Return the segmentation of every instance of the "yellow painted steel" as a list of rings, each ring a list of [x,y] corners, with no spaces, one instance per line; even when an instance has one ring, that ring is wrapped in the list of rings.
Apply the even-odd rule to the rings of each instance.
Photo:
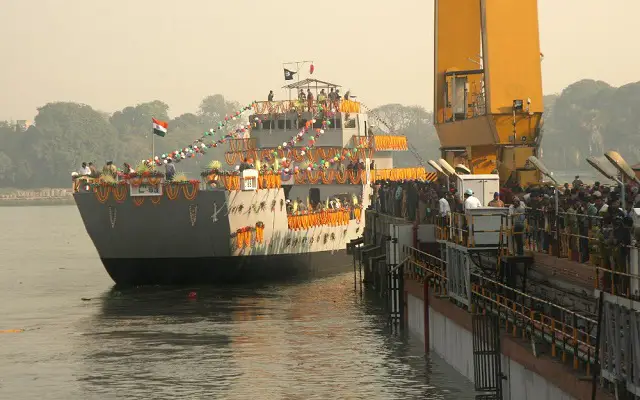
[[[543,104],[537,0],[435,0],[435,70],[434,119],[441,144],[442,156],[445,160],[466,165],[474,173],[490,173],[498,170],[503,183],[509,179],[523,186],[540,180],[540,173],[526,169],[527,157],[536,154],[542,118]],[[522,101],[522,109],[514,109],[514,100]]]
[[[445,72],[452,70],[468,70],[478,68],[478,64],[470,60],[479,60],[481,39],[480,32],[480,7],[469,7],[469,4],[479,4],[477,0],[447,0],[445,1],[435,1],[435,28],[434,43],[435,53],[434,62],[435,76],[434,105],[437,123],[441,123],[451,116],[451,110],[446,108],[445,99]],[[476,87],[481,84],[478,77],[475,82]]]
[[[541,114],[543,110],[539,34],[538,23],[537,0],[481,0],[483,23],[483,52],[485,63],[485,75],[488,109],[491,114],[511,114],[513,99],[531,99],[530,111]]]

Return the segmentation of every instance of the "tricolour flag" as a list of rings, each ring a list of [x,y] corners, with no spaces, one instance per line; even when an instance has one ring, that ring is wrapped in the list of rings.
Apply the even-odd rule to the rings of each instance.
[[[166,135],[168,128],[168,123],[163,121],[158,120],[154,118],[152,118],[153,126],[153,133],[159,136],[163,137]]]

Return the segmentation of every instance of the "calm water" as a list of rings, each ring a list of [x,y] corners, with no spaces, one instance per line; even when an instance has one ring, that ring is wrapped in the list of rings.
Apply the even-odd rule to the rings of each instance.
[[[0,207],[0,220],[3,226],[0,236],[0,330],[25,329],[22,333],[0,333],[0,399],[168,399],[172,398],[271,399],[472,399],[472,386],[437,357],[424,357],[421,344],[387,332],[385,317],[379,313],[377,305],[354,293],[351,273],[320,280],[259,288],[203,288],[114,290],[110,279],[104,271],[74,207]],[[197,299],[187,298],[190,290],[197,291]]]

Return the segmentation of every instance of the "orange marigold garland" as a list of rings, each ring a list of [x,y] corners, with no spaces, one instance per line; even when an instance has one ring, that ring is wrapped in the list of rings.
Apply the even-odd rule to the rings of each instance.
[[[182,185],[183,194],[187,200],[192,201],[196,198],[196,197],[198,193],[199,186],[198,188],[199,182],[197,181],[191,181],[186,184]],[[189,191],[188,186],[191,186],[191,191]]]
[[[101,184],[95,187],[95,189],[96,197],[100,203],[104,203],[108,200],[110,191],[111,191],[111,186],[102,184]]]
[[[259,243],[263,243],[264,239],[264,223],[260,221],[256,223],[256,242]]]
[[[122,203],[126,199],[127,193],[127,188],[125,184],[121,183],[117,185],[112,189],[114,197],[114,198],[118,203]]]
[[[178,196],[180,191],[180,187],[174,184],[169,183],[165,185],[165,191],[169,200],[175,200]]]
[[[135,205],[136,206],[140,206],[144,203],[145,197],[139,196],[135,196],[137,197],[133,197],[133,201]]]

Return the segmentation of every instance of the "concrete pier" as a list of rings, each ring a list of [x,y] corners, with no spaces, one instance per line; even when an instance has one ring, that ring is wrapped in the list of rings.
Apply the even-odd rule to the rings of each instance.
[[[380,293],[388,298],[391,321],[423,341],[426,351],[434,351],[474,384],[484,399],[542,399],[546,400],[585,399],[614,399],[614,389],[599,377],[594,380],[598,349],[595,328],[597,321],[592,318],[592,314],[573,311],[510,286],[496,276],[486,275],[478,265],[496,256],[494,265],[482,265],[483,269],[495,270],[499,264],[515,269],[524,267],[527,257],[499,260],[500,244],[492,245],[489,222],[481,232],[486,243],[479,247],[469,247],[457,240],[444,240],[436,224],[419,224],[367,210],[363,240],[353,245],[355,277],[362,273],[365,286]],[[483,224],[476,223],[476,229]]]

